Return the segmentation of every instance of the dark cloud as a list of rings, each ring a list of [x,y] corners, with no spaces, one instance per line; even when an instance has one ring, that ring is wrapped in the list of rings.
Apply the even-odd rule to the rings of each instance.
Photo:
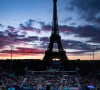
[[[89,25],[85,26],[80,26],[76,27],[64,25],[60,25],[59,27],[59,31],[63,33],[65,35],[67,35],[72,34],[76,36],[74,37],[79,37],[80,39],[80,37],[85,38],[89,38],[91,39],[86,42],[90,42],[95,43],[100,43],[100,38],[99,40],[100,36],[100,29],[94,26]],[[80,42],[78,41],[74,41],[62,40],[62,41],[64,48],[71,48],[69,49],[73,48],[72,49],[87,50],[90,50],[89,45],[86,44],[81,41]],[[44,41],[43,42],[42,44],[46,47],[48,46],[48,38],[46,37],[40,39]],[[70,42],[71,46],[69,47],[68,46]]]
[[[46,25],[45,24],[45,22],[39,21],[37,22],[42,26]]]
[[[84,43],[81,41],[70,40],[66,40],[62,39],[61,41],[64,49],[70,49],[77,50],[81,50],[76,52],[80,53],[84,52],[83,53],[87,52],[91,52],[92,50],[91,45],[86,43]],[[48,47],[49,41],[48,37],[42,37],[40,41],[42,41],[40,49],[41,48],[46,49]],[[98,47],[98,45],[95,46],[99,48],[97,48],[95,49],[96,51],[100,50],[100,47]],[[53,47],[57,49],[59,47]]]
[[[25,30],[35,31],[34,30],[34,28],[32,26],[28,25],[20,24],[20,29]]]
[[[99,29],[92,26],[81,26],[77,28],[77,33],[81,34],[79,35],[81,36],[88,37],[92,37],[99,36],[100,34],[99,35],[100,31]]]
[[[26,23],[26,24],[28,27],[32,26],[33,22],[35,22],[35,20],[29,19]]]
[[[91,15],[87,16],[86,15],[85,20],[88,22],[93,22],[99,24],[100,24],[100,16],[98,17]]]
[[[95,42],[100,43],[100,38],[99,40],[100,36],[100,29],[94,26],[89,25],[85,26],[80,26],[76,27],[63,25],[64,26],[59,26],[60,32],[64,33],[66,35],[72,34],[76,35],[76,37],[90,38],[91,40],[90,41],[95,43],[97,43]]]
[[[74,54],[78,55],[80,54],[83,55],[89,53],[87,52],[100,51],[100,46],[98,45],[92,45],[85,43],[81,42],[81,41],[67,40],[62,40],[62,44],[64,49],[68,49],[77,50],[79,51],[73,51],[71,52],[67,51],[67,54],[73,54],[76,55]]]
[[[29,42],[38,41],[40,39],[36,36],[29,36],[29,37],[21,39],[21,40],[25,42]]]
[[[15,44],[19,43],[24,42],[22,43],[27,42],[32,42],[40,40],[39,39],[39,37],[37,36],[28,36],[26,37],[28,31],[33,31],[39,33],[40,33],[40,30],[35,28],[34,27],[33,23],[37,22],[38,23],[45,27],[45,26],[44,22],[37,21],[30,19],[24,24],[20,24],[20,27],[16,28],[12,26],[7,26],[6,30],[2,31],[0,31],[0,48],[2,48],[8,45],[8,46],[12,44],[13,44],[17,43]],[[0,24],[1,27],[3,25],[1,24]],[[26,32],[23,31],[24,29],[25,31]],[[47,29],[47,24],[46,27]],[[22,33],[19,33],[20,32]],[[24,33],[26,34],[23,34]]]
[[[8,26],[8,30],[11,30],[9,31],[14,32],[15,30],[15,28],[11,26]]]
[[[68,52],[68,54],[72,55],[76,55],[74,56],[79,55],[89,55],[87,54],[91,55],[90,54],[86,52],[90,52],[92,51],[84,50],[80,50],[82,51],[78,51]]]
[[[40,41],[48,42],[49,40],[49,38],[47,37],[42,37],[41,36]]]
[[[40,38],[41,44],[40,48],[47,49],[49,41],[49,38],[47,37],[42,37]]]
[[[31,36],[27,37],[27,38],[22,36],[21,38],[21,35],[19,36],[15,39],[16,43],[21,42],[25,43],[28,42],[26,43],[31,42],[38,41],[39,39],[39,37],[35,36]]]
[[[7,29],[6,32],[8,39],[13,41],[14,40],[18,37],[21,35],[16,34],[18,33],[9,32]]]
[[[79,16],[80,14],[82,19],[83,17],[86,21],[95,23],[99,23],[100,25],[100,0],[71,0],[71,2],[69,6],[70,9],[73,10],[77,10],[79,14]],[[68,9],[68,6],[67,7]]]
[[[99,12],[100,8],[100,0],[71,0],[71,5],[72,3],[73,7],[77,6],[76,7],[84,11],[85,13],[85,11],[88,12]]]
[[[19,29],[27,31],[32,31],[37,33],[41,33],[41,31],[51,31],[52,27],[51,29],[51,25],[47,24],[44,23],[44,22],[32,20],[33,19],[29,19],[26,23],[23,24],[22,22],[19,26]],[[36,23],[40,25],[41,26],[41,30],[40,27],[37,27],[37,29],[34,25],[34,23]]]
[[[14,31],[16,29],[14,27],[10,26],[7,27],[8,30],[2,31],[0,31],[0,47],[1,49],[6,46],[8,46],[19,43],[24,42],[33,42],[39,40],[37,36],[33,36],[25,37],[25,35],[19,35],[18,32]]]
[[[82,50],[90,50],[90,49],[89,45],[80,41],[70,40],[62,40],[63,47],[67,49],[71,49]]]
[[[70,23],[71,26],[76,25],[76,24],[77,23],[74,22]]]
[[[1,29],[4,25],[0,24]]]
[[[25,34],[19,34],[20,30],[27,32],[30,30],[31,31],[38,32],[36,31],[41,31],[45,32],[47,31],[51,33],[52,29],[51,25],[49,24],[47,25],[43,22],[37,21],[42,27],[38,30],[39,29],[34,28],[33,23],[36,22],[35,20],[30,19],[29,21],[24,24],[20,24],[20,28],[19,26],[17,31],[16,28],[12,26],[8,26],[7,29],[8,30],[0,31],[0,48],[4,48],[2,47],[13,44],[29,42],[40,41],[39,49],[40,48],[45,50],[46,49],[47,49],[49,42],[49,37],[45,37],[44,35],[44,37],[32,36],[28,36]],[[80,26],[76,27],[64,25],[60,25],[59,28],[60,33],[64,34],[65,35],[72,35],[72,34],[79,38],[81,37],[84,38],[89,38],[91,39],[86,42],[99,43],[100,43],[100,29],[95,27],[96,26],[89,26],[91,25],[84,26]],[[87,43],[83,43],[82,41],[78,41],[72,40],[62,39],[62,44],[65,50],[66,49],[70,49],[79,50],[81,51],[76,53],[80,53],[91,52],[90,44],[89,46]],[[17,51],[20,52],[26,52],[39,53],[39,52],[38,52],[39,50],[36,50],[37,48],[36,49],[32,49],[32,52],[29,47],[28,49],[16,48],[19,50],[15,51],[12,51],[16,53]],[[11,52],[8,50],[4,50],[6,51],[2,51],[2,53],[7,52]],[[44,53],[41,50],[40,50],[40,53],[42,53]],[[100,50],[100,48],[96,49],[97,50],[95,51]],[[42,32],[38,33],[40,35],[41,33]],[[19,32],[18,31],[19,29]]]
[[[7,45],[8,45],[12,42],[10,41],[8,36],[5,36],[5,32],[1,32],[0,30],[0,49],[1,49]]]
[[[30,54],[43,54],[44,52],[45,51],[37,48],[15,48],[18,50],[12,50],[13,54],[18,54],[19,52],[19,54],[23,53]],[[4,50],[0,52],[1,53],[11,53],[11,50]]]
[[[27,31],[31,31],[35,32],[40,33],[40,29],[34,27],[33,24],[33,23],[37,21],[30,19],[25,23],[23,24],[22,22],[19,26],[19,29]],[[40,23],[41,25],[41,22],[37,22]]]
[[[61,25],[60,27],[59,25],[59,31],[64,33],[64,34],[68,33],[66,34],[70,33],[69,34],[75,33],[76,29],[77,28],[65,25]]]
[[[67,18],[63,21],[66,22],[70,21],[74,18],[71,17],[65,17]]]
[[[46,24],[42,25],[42,30],[47,31],[51,31],[52,30],[51,25],[44,25]]]
[[[43,54],[44,52],[45,51],[37,48],[17,48],[18,50],[17,49],[18,52],[27,53],[39,54]]]
[[[82,27],[78,27],[76,31],[79,35],[79,37],[90,37],[92,42],[94,42],[94,39],[96,41],[97,40],[97,43],[100,43],[100,41],[98,41],[98,40],[100,37],[100,29],[93,26],[80,26]]]

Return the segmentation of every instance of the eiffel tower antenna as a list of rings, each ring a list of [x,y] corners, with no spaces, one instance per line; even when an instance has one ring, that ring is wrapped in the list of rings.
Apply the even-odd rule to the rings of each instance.
[[[45,52],[45,56],[44,56],[43,60],[49,63],[50,62],[54,60],[55,59],[59,59],[59,61],[64,62],[68,60],[67,55],[66,57],[66,52],[64,50],[61,42],[61,38],[59,34],[58,22],[57,11],[57,0],[53,0],[53,17],[52,28],[52,32],[50,37],[50,41],[47,49]],[[56,47],[56,50],[52,50],[55,48],[53,48],[54,44],[57,44],[58,48],[58,50]]]

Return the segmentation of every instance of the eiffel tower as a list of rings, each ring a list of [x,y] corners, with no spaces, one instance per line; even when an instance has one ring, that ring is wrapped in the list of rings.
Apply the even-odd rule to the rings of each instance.
[[[43,59],[44,61],[49,63],[54,60],[58,60],[63,63],[67,61],[68,59],[66,55],[66,53],[63,48],[61,41],[61,38],[59,34],[58,22],[57,13],[57,0],[53,0],[53,17],[52,28],[52,32],[50,37],[50,41],[47,49],[45,52],[45,55]],[[54,47],[55,43],[57,47],[56,46],[56,50],[54,50]]]

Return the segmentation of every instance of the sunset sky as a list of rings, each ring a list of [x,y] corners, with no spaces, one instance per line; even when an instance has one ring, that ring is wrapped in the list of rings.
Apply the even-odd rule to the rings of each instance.
[[[12,53],[13,59],[42,59],[44,55],[44,53],[48,46],[49,40],[51,33],[52,18],[53,12],[53,0],[0,0],[0,59],[10,59],[11,57],[11,51],[12,49]],[[75,59],[88,60],[92,60],[93,58],[93,49],[94,51],[94,59],[100,60],[100,0],[58,0],[58,18],[59,30],[62,41],[62,44],[67,56],[68,56],[69,60]]]

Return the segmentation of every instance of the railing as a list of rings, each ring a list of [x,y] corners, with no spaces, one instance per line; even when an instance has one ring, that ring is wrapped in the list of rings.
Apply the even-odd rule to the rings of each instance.
[[[76,74],[78,72],[76,71],[56,71],[53,70],[49,71],[32,71],[30,72],[34,75],[60,75],[58,74],[63,75],[67,75]]]

